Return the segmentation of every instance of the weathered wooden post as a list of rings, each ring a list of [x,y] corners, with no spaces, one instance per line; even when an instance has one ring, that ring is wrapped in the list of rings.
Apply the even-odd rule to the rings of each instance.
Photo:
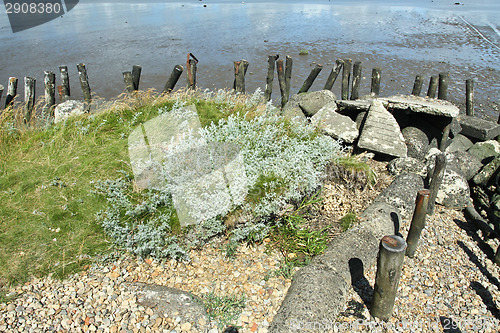
[[[413,87],[412,92],[411,94],[415,96],[420,96],[421,91],[423,83],[423,76],[419,75],[416,75]]]
[[[91,102],[91,90],[89,85],[87,72],[85,64],[81,63],[77,65],[81,87],[83,94],[84,100],[88,107]]]
[[[290,94],[291,77],[292,73],[293,60],[292,57],[287,55],[286,57],[285,72],[285,83],[286,91],[285,89],[286,95],[286,100],[288,101]]]
[[[55,73],[49,71],[45,71],[44,74],[45,96],[45,104],[43,108],[43,112],[45,116],[52,117],[53,109],[53,108],[55,104]]]
[[[69,99],[70,95],[70,90],[69,75],[67,66],[59,66],[61,81],[61,91],[60,95],[63,102]]]
[[[268,55],[268,70],[266,80],[266,86],[264,96],[264,98],[266,102],[271,100],[272,92],[272,87],[274,78],[274,74],[275,62],[278,58],[280,56],[276,55]]]
[[[184,69],[181,65],[176,65],[173,70],[169,78],[166,83],[162,93],[170,93],[174,88],[182,73]]]
[[[351,100],[355,100],[359,98],[359,89],[361,81],[361,77],[362,67],[361,62],[358,61],[354,63],[353,68],[353,78],[352,83]]]
[[[142,67],[138,65],[133,65],[132,73],[133,85],[133,89],[137,91],[138,90],[139,90],[140,77],[141,75]]]
[[[34,107],[36,95],[35,89],[36,83],[36,79],[32,77],[26,77],[24,78],[25,88],[25,93],[24,97],[25,101],[25,112],[24,119],[26,123],[30,121],[32,112]]]
[[[467,80],[466,81],[466,115],[470,116],[474,116],[474,81],[473,79],[469,79]]]
[[[3,94],[4,88],[4,86],[0,84],[0,101],[1,103],[1,98]]]
[[[16,98],[17,92],[18,79],[14,77],[10,77],[9,79],[9,83],[8,85],[6,98],[5,107],[6,108],[13,105],[14,101],[15,96]]]
[[[446,157],[444,153],[441,153],[436,156],[435,161],[435,166],[433,172],[429,192],[430,190],[427,212],[428,215],[433,215],[434,213],[435,203],[437,195],[443,179],[446,166]]]
[[[122,72],[123,76],[127,91],[130,94],[132,94],[135,89],[134,88],[133,76],[131,72],[130,71]]]
[[[343,100],[347,100],[349,96],[349,92],[350,74],[352,66],[352,60],[350,59],[344,59],[344,62],[342,70],[342,76],[341,95],[341,99]]]
[[[448,72],[444,72],[439,74],[438,94],[438,99],[445,100],[447,100],[447,95],[449,80],[449,74]]]
[[[428,204],[430,192],[429,190],[422,190],[417,193],[415,208],[410,227],[406,241],[407,243],[406,256],[413,258],[420,238],[421,233],[425,226]]]
[[[372,69],[371,84],[371,93],[375,95],[375,96],[379,96],[380,92],[381,71],[381,69],[379,68],[374,68]]]
[[[244,60],[234,62],[234,73],[235,77],[233,87],[235,91],[241,93],[245,93],[245,76],[247,69],[249,65],[248,61]]]
[[[386,321],[391,317],[393,310],[404,259],[405,250],[407,245],[405,241],[401,236],[394,235],[392,236],[385,236],[381,239],[377,263],[377,270],[372,304],[370,310],[371,315],[382,320]]]
[[[343,60],[341,59],[337,59],[335,65],[332,69],[328,77],[324,87],[323,89],[325,90],[329,90],[331,91],[336,80],[339,74],[341,69],[343,66]]]
[[[446,144],[448,140],[451,129],[452,118],[447,118],[446,121],[447,122],[443,130],[443,132],[441,140],[439,145],[439,149],[443,152],[446,148]]]
[[[194,55],[192,53],[188,53],[187,58],[186,68],[187,72],[187,80],[188,88],[191,89],[195,89],[196,87],[196,79],[197,65],[198,61]]]
[[[436,96],[437,89],[438,85],[438,77],[434,76],[433,75],[430,79],[429,84],[427,95],[427,97],[431,98],[435,98]]]
[[[276,67],[278,76],[278,80],[280,89],[281,97],[281,106],[284,107],[288,101],[288,97],[286,94],[286,86],[283,60],[281,59],[276,62]]]
[[[316,64],[316,65],[311,71],[309,75],[305,81],[304,82],[298,93],[300,94],[301,93],[306,92],[309,90],[313,83],[316,78],[321,71],[323,67],[321,64]]]

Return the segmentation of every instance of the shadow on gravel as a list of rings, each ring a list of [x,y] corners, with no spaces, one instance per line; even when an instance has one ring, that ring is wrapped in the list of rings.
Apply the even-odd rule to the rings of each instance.
[[[461,333],[462,331],[458,328],[458,324],[451,318],[442,316],[440,316],[440,322],[443,328],[443,332],[446,333]]]
[[[480,283],[476,281],[472,281],[470,285],[472,289],[474,289],[476,293],[480,296],[483,301],[483,302],[487,307],[487,309],[495,318],[500,319],[500,311],[496,305],[494,301],[490,292]]]
[[[496,287],[500,289],[500,284],[499,280],[490,273],[486,268],[479,260],[479,259],[473,251],[466,246],[462,241],[458,241],[457,243],[462,249],[469,257],[472,262],[473,262],[483,275],[487,278],[490,283],[495,285]]]
[[[363,262],[357,258],[353,258],[349,260],[349,267],[351,275],[351,283],[353,288],[360,297],[367,308],[369,309],[371,305],[374,290],[364,275],[364,271]]]
[[[477,233],[478,229],[469,223],[456,219],[452,220],[457,224],[457,226],[464,230],[477,244],[478,246],[489,259],[493,261],[494,260],[495,252],[491,247],[491,246],[484,242],[481,238]]]

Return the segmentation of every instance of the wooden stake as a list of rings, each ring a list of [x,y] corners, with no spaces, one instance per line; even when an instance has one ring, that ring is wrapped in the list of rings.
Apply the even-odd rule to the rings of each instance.
[[[122,72],[127,91],[130,95],[135,90],[134,87],[133,76],[131,72],[129,71],[126,72]]]
[[[133,65],[132,73],[133,85],[133,90],[137,91],[138,90],[139,90],[140,77],[141,75],[142,67],[138,65]]]
[[[352,83],[351,100],[355,100],[359,98],[359,90],[361,81],[361,77],[362,67],[361,62],[358,61],[354,63],[353,70],[353,79]]]
[[[197,66],[197,62],[193,59],[189,59],[187,63],[187,76],[188,88],[191,89],[195,89],[196,87],[196,78]]]
[[[444,153],[442,153],[437,155],[435,161],[435,165],[432,178],[430,185],[429,203],[428,204],[427,214],[432,216],[434,213],[435,203],[437,195],[443,179],[446,165],[446,158]]]
[[[184,69],[181,65],[176,65],[173,70],[170,76],[165,85],[164,89],[162,93],[170,93],[174,88]]]
[[[25,114],[24,118],[26,123],[30,121],[35,102],[36,94],[35,90],[36,84],[36,79],[31,77],[26,77],[24,78],[25,88],[25,96],[24,94],[25,102]]]
[[[382,320],[387,321],[392,315],[395,299],[403,265],[405,250],[407,245],[404,239],[399,236],[394,235],[392,236],[385,236],[381,239],[377,263],[377,268],[375,284],[372,304],[370,310],[371,315]]]
[[[298,93],[301,94],[299,93],[307,92],[310,88],[317,77],[318,75],[321,71],[323,67],[321,64],[315,64],[317,65],[313,68],[308,77],[304,82]]]
[[[467,80],[466,81],[466,115],[470,116],[474,116],[474,81],[473,79],[469,79]]]
[[[272,87],[274,78],[274,74],[275,62],[276,61],[278,56],[276,55],[268,55],[268,70],[266,80],[266,86],[264,96],[266,102],[271,100],[272,91]]]
[[[89,85],[87,72],[85,64],[81,63],[77,65],[78,72],[79,74],[79,78],[83,94],[84,100],[88,107],[91,102],[91,90]]]
[[[61,92],[60,97],[61,95],[61,101],[63,102],[69,99],[70,95],[70,90],[69,75],[67,66],[59,66],[61,81]]]
[[[380,92],[381,71],[381,69],[379,68],[374,68],[372,69],[371,88],[371,93],[375,95],[375,96],[379,96]]]
[[[433,75],[430,79],[427,95],[427,97],[431,98],[435,98],[436,96],[437,89],[438,85],[438,77],[434,76]]]
[[[347,100],[349,96],[349,92],[350,74],[352,66],[352,60],[350,59],[344,59],[342,74],[341,96],[342,101],[343,100]]]
[[[281,59],[277,61],[276,66],[278,76],[278,80],[280,89],[281,97],[281,106],[284,107],[288,101],[288,97],[286,93],[286,85],[283,60]]]
[[[233,87],[235,91],[241,93],[245,93],[245,76],[247,69],[249,65],[248,61],[244,60],[234,62],[234,73],[235,77]]]
[[[287,55],[286,57],[285,74],[286,100],[288,101],[290,94],[291,77],[292,73],[293,60],[292,57]]]
[[[43,108],[43,112],[45,116],[52,117],[53,117],[53,111],[55,103],[55,73],[49,71],[45,71],[44,74],[45,96],[45,104]]]
[[[439,74],[438,96],[438,99],[445,100],[447,100],[448,87],[449,83],[449,74],[448,72],[444,72]]]
[[[336,62],[335,66],[332,69],[323,89],[325,90],[329,90],[331,91],[336,80],[339,74],[341,69],[343,66],[343,60],[341,59],[337,59]]]
[[[425,228],[425,223],[429,198],[430,193],[429,190],[422,190],[417,193],[415,208],[410,227],[406,241],[407,243],[406,256],[413,258],[419,241],[422,230]]]
[[[421,91],[423,83],[423,77],[420,75],[416,75],[413,87],[412,92],[411,94],[415,96],[420,96]]]
[[[18,79],[14,77],[10,77],[9,79],[9,83],[8,85],[6,98],[5,107],[6,108],[13,105],[14,101],[15,96],[16,98],[17,92]]]

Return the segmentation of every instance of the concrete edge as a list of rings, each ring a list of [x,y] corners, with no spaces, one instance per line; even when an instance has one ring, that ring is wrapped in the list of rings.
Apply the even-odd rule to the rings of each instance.
[[[404,174],[397,177],[385,190],[380,193],[374,201],[361,215],[361,223],[332,240],[327,249],[323,254],[314,258],[311,264],[300,269],[295,275],[286,296],[282,303],[269,328],[269,333],[294,332],[304,330],[322,332],[332,328],[338,315],[345,305],[349,287],[356,281],[364,276],[364,270],[376,263],[380,239],[385,235],[397,234],[399,229],[408,219],[401,220],[401,216],[410,216],[414,209],[415,199],[418,191],[425,187],[421,176],[414,174]]]

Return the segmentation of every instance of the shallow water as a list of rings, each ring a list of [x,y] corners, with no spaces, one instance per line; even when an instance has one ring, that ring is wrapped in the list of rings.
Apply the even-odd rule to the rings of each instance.
[[[244,58],[250,62],[246,79],[247,91],[252,92],[258,87],[264,88],[268,54],[292,55],[294,62],[291,86],[292,93],[298,90],[315,62],[325,65],[312,89],[321,89],[336,58],[350,58],[363,64],[362,94],[369,93],[370,75],[372,67],[382,68],[381,95],[411,92],[415,75],[424,75],[424,93],[430,77],[444,71],[450,71],[449,99],[459,104],[464,102],[466,78],[475,78],[476,107],[482,116],[496,119],[495,103],[500,104],[500,3],[496,0],[468,0],[454,6],[455,1],[405,0],[393,4],[389,1],[246,1],[212,0],[175,2],[135,1],[105,2],[81,0],[77,6],[62,17],[37,27],[13,35],[5,13],[0,13],[0,83],[6,85],[9,76],[32,76],[37,78],[37,92],[42,93],[43,70],[56,71],[59,85],[58,65],[68,65],[72,92],[75,97],[81,96],[75,64],[82,62],[87,65],[92,92],[109,99],[124,91],[122,72],[131,70],[132,65],[138,64],[143,67],[140,88],[161,90],[174,66],[179,63],[185,66],[187,52],[191,52],[199,59],[197,85],[203,88],[231,88],[233,83],[233,62]],[[279,99],[278,86],[275,79],[273,99]],[[185,86],[186,78],[184,73],[177,86]],[[300,49],[308,49],[309,55],[299,56]],[[341,90],[337,81],[333,91],[338,95]],[[23,89],[21,79],[19,90],[22,94]]]

